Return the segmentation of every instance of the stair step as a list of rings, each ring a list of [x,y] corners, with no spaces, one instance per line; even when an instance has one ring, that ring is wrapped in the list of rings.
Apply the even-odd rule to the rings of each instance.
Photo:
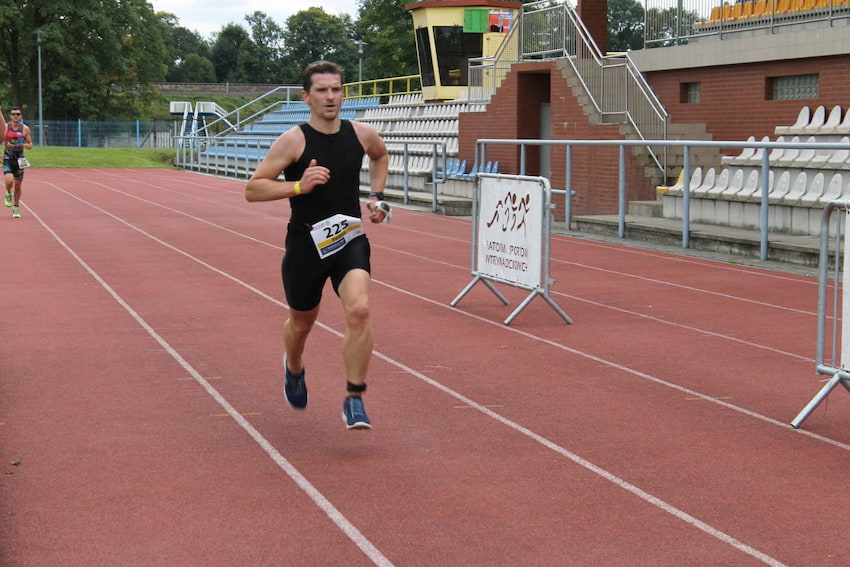
[[[646,201],[630,201],[628,204],[628,214],[639,217],[662,218],[663,216],[663,202],[659,200],[648,200]]]

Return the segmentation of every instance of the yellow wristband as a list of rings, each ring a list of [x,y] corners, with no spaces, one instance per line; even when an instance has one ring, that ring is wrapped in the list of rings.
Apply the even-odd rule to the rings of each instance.
[[[301,186],[300,181],[296,181],[294,184],[294,194],[296,195],[300,195],[301,193]]]

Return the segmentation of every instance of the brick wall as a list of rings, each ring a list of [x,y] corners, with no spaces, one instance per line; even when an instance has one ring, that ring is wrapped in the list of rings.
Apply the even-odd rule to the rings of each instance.
[[[490,102],[486,113],[461,114],[459,124],[459,157],[473,163],[475,156],[475,142],[480,139],[537,139],[540,135],[539,107],[541,103],[551,103],[552,139],[622,139],[617,125],[592,125],[573,95],[562,72],[555,62],[537,62],[515,65]],[[577,193],[573,201],[573,214],[615,214],[618,209],[618,182],[619,178],[618,149],[614,147],[577,147],[573,148],[573,169],[572,184]],[[631,151],[626,151],[626,183],[628,200],[655,199],[655,191],[643,174],[643,169],[632,156]],[[518,146],[503,146],[489,145],[486,157],[488,161],[499,160],[501,173],[519,174],[520,154]],[[551,183],[554,188],[564,189],[566,181],[566,148],[552,148],[550,160],[551,168]],[[539,174],[539,150],[529,147],[526,156],[526,173],[532,175]],[[564,220],[564,209],[560,199],[555,213],[558,220]]]
[[[795,123],[801,107],[824,105],[828,113],[835,105],[848,106],[850,87],[850,56],[834,56],[801,60],[781,61],[647,73],[648,81],[675,122],[704,122],[715,140],[746,140],[750,135],[760,139],[766,135],[775,140],[774,127],[780,125],[789,125]],[[769,100],[770,77],[819,73],[819,95],[818,99]],[[689,105],[680,100],[681,83],[700,82],[701,102]]]
[[[604,54],[607,50],[608,12],[608,0],[579,0],[576,10],[585,26],[597,45]]]

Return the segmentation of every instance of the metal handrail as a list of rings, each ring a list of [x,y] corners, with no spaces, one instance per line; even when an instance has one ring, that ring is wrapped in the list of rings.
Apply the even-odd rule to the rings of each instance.
[[[292,85],[279,86],[248,102],[227,114],[218,118],[206,126],[208,131],[211,126],[219,122],[224,122],[228,127],[211,137],[215,138],[221,137],[232,131],[237,131],[241,126],[272,109],[274,107],[280,104],[278,100],[270,104],[246,118],[240,118],[241,111],[250,106],[282,90],[286,90],[286,100],[291,100],[291,93],[293,90],[300,91],[301,87]],[[226,120],[235,114],[237,119],[233,121]]]
[[[625,239],[626,193],[626,185],[625,148],[644,145],[672,147],[682,147],[684,152],[683,187],[691,187],[691,175],[690,150],[696,147],[719,148],[754,148],[763,150],[760,179],[761,183],[759,198],[760,206],[759,222],[760,226],[760,260],[768,260],[769,197],[769,150],[780,149],[842,150],[848,148],[846,143],[830,142],[707,141],[701,140],[587,140],[478,139],[476,143],[476,159],[486,160],[486,147],[492,145],[506,145],[519,147],[520,151],[519,175],[526,175],[526,147],[533,146],[565,147],[567,152],[566,177],[566,189],[559,191],[566,196],[567,226],[570,226],[572,187],[572,177],[571,152],[573,146],[616,146],[619,151],[618,165],[619,169],[618,192],[618,236]],[[682,190],[682,248],[690,248],[690,191]]]
[[[500,81],[499,72],[503,65],[528,60],[545,59],[565,59],[571,66],[595,110],[603,116],[622,116],[622,122],[631,125],[641,140],[666,139],[669,115],[629,55],[604,55],[570,3],[553,4],[551,0],[542,0],[523,5],[518,24],[509,33],[493,57],[471,59],[469,68],[470,100],[488,100]],[[666,175],[667,157],[666,147],[646,146],[655,163]],[[612,74],[619,74],[621,84],[618,90],[611,90]],[[488,72],[493,85],[484,85]],[[483,92],[479,95],[473,90],[479,86]]]

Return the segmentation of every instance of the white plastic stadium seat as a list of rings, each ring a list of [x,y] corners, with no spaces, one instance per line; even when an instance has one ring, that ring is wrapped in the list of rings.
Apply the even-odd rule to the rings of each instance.
[[[809,124],[811,113],[809,106],[802,107],[795,123],[789,126],[779,126],[775,127],[775,134],[779,135],[784,134],[802,133],[802,129]]]
[[[768,197],[770,203],[777,203],[791,190],[791,173],[788,171],[783,171],[780,175],[776,183],[771,190]]]
[[[744,169],[737,168],[733,173],[728,185],[718,194],[718,198],[725,199],[731,199],[731,197],[743,188],[744,182]],[[712,190],[712,194],[714,194],[715,190]]]
[[[822,172],[818,172],[808,185],[804,194],[800,198],[797,204],[805,206],[813,206],[823,194],[826,186],[826,180],[825,176]]]
[[[844,119],[836,128],[834,133],[843,135],[850,134],[850,108],[848,108],[845,113]]]
[[[794,205],[798,203],[801,197],[805,194],[808,183],[808,177],[806,172],[799,172],[790,189],[783,198],[779,200],[780,203],[786,205]]]
[[[808,165],[815,158],[816,154],[816,150],[809,148],[803,148],[792,164],[795,167],[804,167]],[[811,135],[806,141],[808,143],[815,143],[816,139]]]
[[[726,156],[722,158],[722,163],[730,165],[741,165],[747,163],[756,152],[756,149],[752,147],[744,147],[738,156]],[[755,136],[749,136],[746,142],[755,142]]]
[[[838,133],[837,130],[841,123],[841,113],[842,109],[838,104],[832,108],[826,121],[816,134],[834,134]]]
[[[734,200],[744,201],[748,200],[760,190],[760,170],[752,170],[748,175],[741,189],[730,197]]]
[[[718,198],[728,187],[733,175],[729,168],[724,168],[717,177],[714,186],[704,195],[709,198]]]
[[[827,163],[827,167],[831,169],[839,169],[846,170],[850,169],[850,137],[845,136],[841,139],[840,143],[845,145],[846,147],[842,149],[834,151],[832,155]]]
[[[820,104],[816,109],[809,124],[804,127],[801,133],[810,134],[814,134],[818,133],[819,129],[824,125],[826,117],[826,111],[824,106]]]
[[[701,185],[692,190],[692,194],[696,197],[701,197],[708,193],[709,190],[714,187],[716,179],[716,172],[714,168],[709,168],[706,172],[703,181]]]
[[[799,155],[801,150],[800,148],[789,148],[784,151],[781,156],[777,158],[775,165],[780,166],[789,166],[793,165],[796,159]],[[798,143],[800,140],[798,136],[794,136],[790,141],[792,143]]]
[[[831,178],[825,190],[822,195],[817,201],[817,206],[824,206],[828,203],[835,200],[841,199],[844,192],[846,183],[842,173],[835,173]]]

